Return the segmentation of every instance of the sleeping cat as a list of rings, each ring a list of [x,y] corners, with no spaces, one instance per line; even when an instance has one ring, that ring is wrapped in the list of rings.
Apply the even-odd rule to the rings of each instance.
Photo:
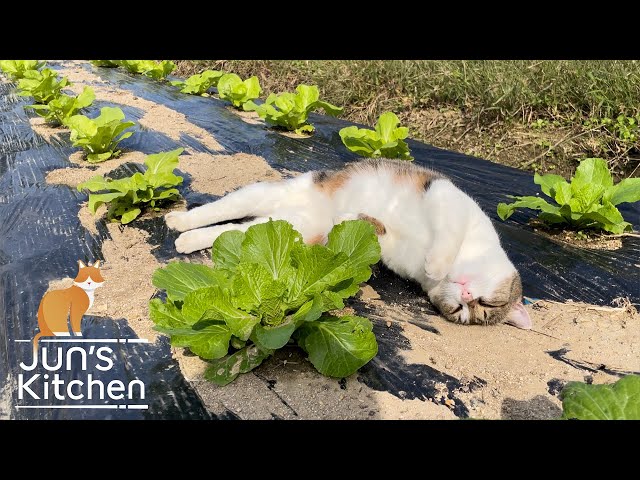
[[[195,208],[187,212],[170,212],[165,217],[168,226],[182,232],[175,243],[178,252],[187,253],[211,247],[212,243],[221,233],[231,230],[245,230],[252,225],[265,222],[270,218],[289,221],[300,233],[306,243],[324,243],[333,226],[345,220],[363,218],[375,224],[380,244],[382,262],[400,276],[417,281],[428,295],[431,301],[449,321],[466,324],[494,324],[505,321],[521,328],[531,328],[532,322],[522,303],[522,288],[520,276],[502,248],[497,234],[490,220],[474,200],[457,188],[447,177],[434,171],[403,161],[382,159],[361,161],[347,166],[341,170],[308,172],[297,177],[276,182],[261,182],[246,186],[212,203]],[[246,218],[256,217],[248,221],[201,228],[219,222]]]

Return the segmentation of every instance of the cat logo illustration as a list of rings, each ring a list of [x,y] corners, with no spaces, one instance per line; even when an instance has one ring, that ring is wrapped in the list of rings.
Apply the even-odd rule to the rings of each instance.
[[[48,291],[43,297],[40,303],[37,316],[39,329],[33,340],[34,351],[37,355],[38,342],[41,337],[58,336],[70,336],[68,322],[70,323],[72,335],[81,336],[81,321],[85,313],[93,304],[95,290],[103,285],[104,281],[99,269],[100,265],[100,260],[88,265],[78,260],[79,269],[73,286],[65,289]]]

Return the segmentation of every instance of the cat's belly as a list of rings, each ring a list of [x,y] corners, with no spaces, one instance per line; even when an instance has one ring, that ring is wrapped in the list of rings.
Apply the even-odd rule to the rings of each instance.
[[[424,261],[426,253],[426,246],[418,239],[396,233],[388,229],[386,233],[378,237],[381,248],[381,260],[386,266],[401,277],[411,279],[423,284],[426,278]]]

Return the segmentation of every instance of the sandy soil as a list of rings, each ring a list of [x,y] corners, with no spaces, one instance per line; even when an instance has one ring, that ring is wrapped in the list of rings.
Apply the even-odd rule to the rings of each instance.
[[[387,305],[369,285],[364,285],[358,303],[371,311],[380,343],[401,339],[403,347],[394,354],[394,368],[407,368],[407,387],[393,393],[375,390],[366,384],[358,373],[340,382],[318,374],[298,348],[283,348],[252,373],[242,375],[227,387],[217,387],[202,378],[206,363],[181,348],[172,350],[183,372],[213,413],[231,411],[241,418],[254,419],[263,418],[454,419],[454,412],[462,403],[472,418],[557,418],[561,413],[558,391],[566,381],[575,380],[603,383],[617,380],[622,373],[640,371],[640,318],[634,309],[623,306],[610,308],[571,303],[563,304],[541,301],[528,308],[534,322],[534,330],[526,331],[503,325],[488,327],[454,325],[437,316],[401,305]],[[154,341],[158,337],[148,316],[148,301],[156,292],[151,283],[152,273],[162,264],[153,256],[146,232],[130,225],[107,224],[110,237],[103,245],[105,286],[97,292],[90,314],[126,319],[139,336]],[[275,180],[281,177],[261,157],[212,155],[193,152],[181,159],[180,168],[192,177],[192,190],[218,195],[258,180]],[[453,393],[444,382],[436,383],[436,393],[416,398],[408,394],[414,383],[434,369],[460,380],[460,387]],[[72,185],[97,173],[84,166],[51,171],[48,181]],[[71,80],[78,82],[92,76],[79,65],[64,70]],[[109,98],[139,103],[141,99],[132,99],[108,86],[101,86],[99,95],[109,93]],[[95,219],[84,206],[78,211],[82,224],[95,233]],[[129,153],[120,159],[98,166],[105,173],[139,154]],[[156,127],[175,136],[176,124],[150,122]],[[51,283],[50,288],[69,286],[71,279]],[[186,129],[188,121],[184,119],[177,124]],[[163,108],[146,109],[157,115]]]

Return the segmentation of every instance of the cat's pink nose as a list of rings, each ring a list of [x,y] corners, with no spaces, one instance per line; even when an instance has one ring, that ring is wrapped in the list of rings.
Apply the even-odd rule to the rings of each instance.
[[[461,296],[462,300],[466,302],[469,302],[473,300],[473,295],[465,289],[462,293]]]

